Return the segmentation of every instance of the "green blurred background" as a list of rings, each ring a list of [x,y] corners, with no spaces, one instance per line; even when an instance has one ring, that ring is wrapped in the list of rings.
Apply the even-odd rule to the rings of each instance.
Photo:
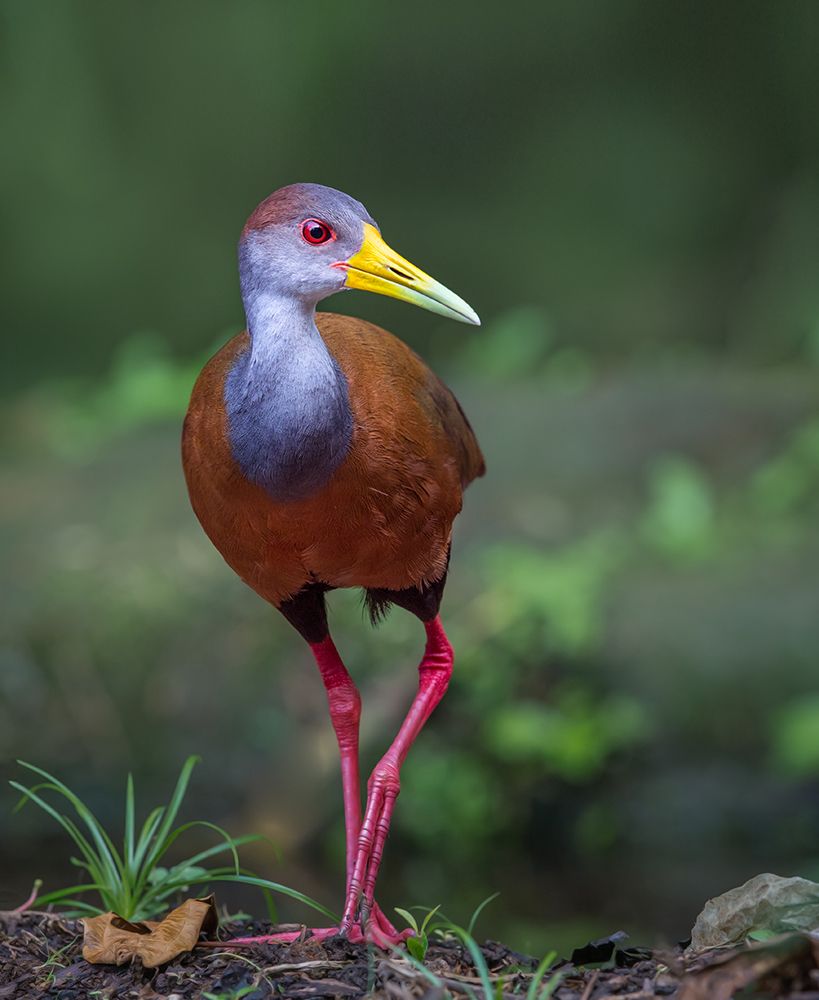
[[[761,871],[819,875],[819,59],[819,5],[812,2],[587,2],[479,4],[96,2],[5,2],[0,5],[0,211],[2,215],[2,641],[0,651],[0,755],[8,778],[18,756],[58,772],[118,829],[125,773],[132,769],[144,810],[166,795],[186,753],[202,753],[185,814],[273,836],[283,853],[247,852],[253,867],[337,906],[342,892],[343,845],[336,752],[319,678],[299,637],[231,574],[203,535],[189,508],[177,454],[180,424],[193,378],[210,351],[243,325],[234,247],[245,216],[271,189],[299,179],[325,182],[363,199],[393,246],[463,295],[485,319],[476,332],[388,300],[354,293],[325,304],[385,324],[424,354],[457,390],[482,441],[490,474],[471,489],[458,527],[444,616],[458,654],[451,692],[408,760],[379,896],[384,906],[440,903],[457,920],[490,892],[501,891],[479,928],[524,950],[566,946],[622,926],[643,942],[684,937],[704,899]],[[398,611],[375,633],[363,621],[357,594],[332,595],[335,637],[364,693],[364,766],[376,762],[409,704],[423,637],[414,619]],[[0,907],[19,903],[38,874],[54,889],[71,877],[67,843],[35,809],[12,817],[9,789],[0,793]],[[262,914],[257,895],[224,892],[230,902]]]

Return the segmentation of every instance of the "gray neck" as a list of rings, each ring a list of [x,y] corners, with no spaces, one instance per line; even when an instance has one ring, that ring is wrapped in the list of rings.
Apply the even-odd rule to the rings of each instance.
[[[261,292],[246,296],[245,304],[251,348],[238,357],[226,380],[225,398],[232,455],[246,477],[279,501],[302,499],[321,489],[347,454],[352,436],[353,424],[346,379],[325,344],[315,324],[315,307],[296,298]]]

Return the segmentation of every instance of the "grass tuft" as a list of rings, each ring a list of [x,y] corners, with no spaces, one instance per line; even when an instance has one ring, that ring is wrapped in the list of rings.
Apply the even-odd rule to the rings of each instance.
[[[222,828],[203,819],[177,824],[177,818],[198,758],[190,755],[184,763],[168,804],[152,809],[137,832],[134,782],[130,773],[126,783],[124,813],[124,832],[120,849],[87,805],[68,787],[47,771],[22,760],[17,763],[45,780],[29,786],[14,780],[9,784],[22,794],[15,811],[31,801],[57,822],[68,835],[80,855],[70,859],[86,876],[85,881],[38,897],[38,905],[54,904],[67,908],[72,915],[88,915],[112,911],[129,920],[151,919],[165,912],[179,893],[203,890],[216,882],[242,883],[260,888],[270,904],[271,892],[290,897],[333,919],[334,914],[306,895],[281,884],[261,878],[240,866],[238,848],[267,838],[252,834],[233,838]],[[187,832],[198,827],[215,832],[220,838],[218,844],[193,854],[170,866],[162,864],[171,847]],[[230,864],[213,866],[209,861],[221,854],[229,854]],[[60,811],[61,800],[71,808],[74,817]],[[89,901],[87,895],[98,894],[99,904]]]

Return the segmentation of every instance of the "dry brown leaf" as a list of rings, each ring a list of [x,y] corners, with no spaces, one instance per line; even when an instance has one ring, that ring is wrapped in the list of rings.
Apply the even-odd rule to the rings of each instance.
[[[217,919],[213,895],[200,899],[189,899],[164,917],[162,921],[130,922],[112,912],[81,920],[84,926],[83,957],[92,964],[111,964],[122,965],[139,956],[145,968],[154,968],[169,961],[181,953],[192,950],[203,930],[208,933],[216,928]]]
[[[787,986],[794,976],[807,975],[819,964],[819,940],[812,935],[797,933],[782,936],[739,949],[734,949],[728,954],[687,975],[683,979],[676,1000],[731,1000],[739,990],[772,977],[783,980],[781,985]]]

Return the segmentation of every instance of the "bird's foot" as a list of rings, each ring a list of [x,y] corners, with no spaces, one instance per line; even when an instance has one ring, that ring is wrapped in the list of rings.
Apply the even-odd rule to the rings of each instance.
[[[239,947],[267,944],[286,944],[308,939],[323,940],[341,935],[354,944],[372,943],[386,950],[405,941],[411,934],[411,930],[397,931],[376,902],[364,930],[356,923],[345,930],[339,925],[321,928],[309,928],[302,926],[296,929],[265,935],[234,938],[220,943],[222,946]]]

